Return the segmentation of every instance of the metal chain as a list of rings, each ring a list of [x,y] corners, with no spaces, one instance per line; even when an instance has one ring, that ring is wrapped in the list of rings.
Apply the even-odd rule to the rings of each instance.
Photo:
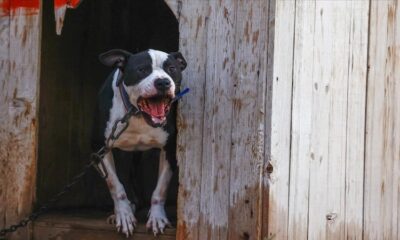
[[[18,223],[10,226],[8,228],[4,228],[0,230],[0,240],[5,240],[5,236],[9,233],[15,232],[19,228],[27,226],[29,222],[33,222],[40,216],[47,212],[51,206],[60,200],[62,196],[70,191],[74,185],[81,181],[84,176],[88,173],[91,167],[93,167],[98,171],[102,178],[106,179],[108,177],[108,173],[103,162],[104,156],[110,152],[115,142],[128,127],[129,125],[129,120],[133,115],[137,115],[140,111],[136,109],[130,108],[127,112],[121,119],[117,120],[114,124],[111,132],[109,136],[106,141],[106,145],[96,152],[91,154],[90,162],[84,166],[83,170],[78,174],[72,178],[71,182],[70,182],[59,192],[37,210],[33,212],[25,218]],[[99,164],[100,164],[102,169],[100,169]]]

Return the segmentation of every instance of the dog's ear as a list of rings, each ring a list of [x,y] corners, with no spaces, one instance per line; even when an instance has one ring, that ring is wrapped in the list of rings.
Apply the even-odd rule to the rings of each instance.
[[[187,63],[183,56],[180,52],[174,52],[169,54],[174,57],[177,61],[181,70],[183,71],[187,66]]]
[[[129,58],[132,54],[129,52],[124,50],[118,49],[114,49],[109,51],[108,51],[99,55],[99,58],[100,62],[107,66],[112,67],[124,68]]]

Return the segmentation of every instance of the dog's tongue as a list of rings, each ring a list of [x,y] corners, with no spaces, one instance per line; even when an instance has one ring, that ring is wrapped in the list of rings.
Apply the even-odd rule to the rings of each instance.
[[[161,118],[165,116],[165,114],[166,104],[163,102],[159,102],[155,103],[149,103],[150,108],[149,108],[151,116]]]

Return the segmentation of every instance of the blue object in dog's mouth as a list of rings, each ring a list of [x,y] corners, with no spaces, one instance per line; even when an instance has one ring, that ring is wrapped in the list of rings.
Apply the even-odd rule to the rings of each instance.
[[[185,88],[184,90],[177,94],[177,96],[172,100],[172,104],[173,103],[179,100],[191,90],[189,88]]]

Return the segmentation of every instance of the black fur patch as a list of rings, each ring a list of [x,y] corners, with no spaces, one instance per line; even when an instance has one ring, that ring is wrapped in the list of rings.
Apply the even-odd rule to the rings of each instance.
[[[152,60],[148,52],[140,52],[142,53],[135,54],[130,56],[128,61],[124,70],[123,79],[122,79],[127,86],[131,86],[137,84],[142,80],[149,76],[152,72],[153,71],[152,66]]]
[[[114,94],[112,89],[113,77],[116,70],[114,70],[107,78],[99,92],[98,96],[97,101],[94,118],[92,132],[91,146],[93,151],[97,151],[104,146],[105,142],[105,130],[107,126],[107,123],[110,117],[110,110],[112,107],[112,103]]]

